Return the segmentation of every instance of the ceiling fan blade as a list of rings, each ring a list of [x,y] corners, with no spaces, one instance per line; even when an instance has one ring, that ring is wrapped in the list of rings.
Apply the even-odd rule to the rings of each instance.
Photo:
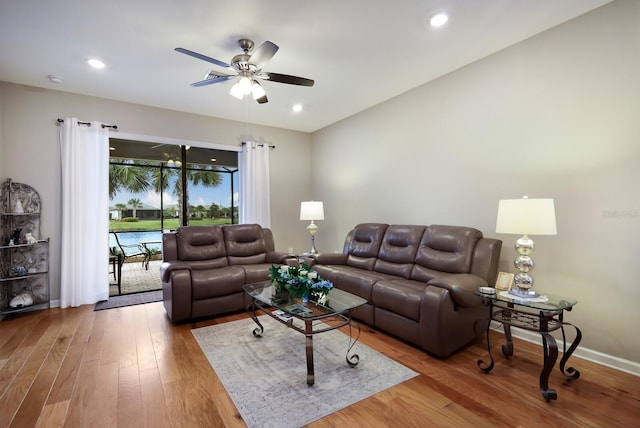
[[[263,104],[268,102],[267,96],[265,95],[261,97],[256,99],[256,100],[259,104]]]
[[[266,41],[256,49],[251,56],[248,63],[255,65],[256,70],[261,70],[266,64],[275,54],[278,51],[279,47],[270,41]]]
[[[185,54],[204,61],[217,65],[222,68],[229,69],[230,74],[235,70],[228,64],[223,62],[207,56],[183,48],[177,47],[179,48],[175,48],[175,51]]]
[[[191,84],[192,87],[199,87],[209,85],[211,84],[223,82],[230,79],[234,77],[235,76],[218,76],[216,77],[207,79],[197,82]]]
[[[310,87],[314,85],[314,80],[309,79],[300,77],[282,74],[276,73],[265,72],[255,75],[261,78],[276,82]]]

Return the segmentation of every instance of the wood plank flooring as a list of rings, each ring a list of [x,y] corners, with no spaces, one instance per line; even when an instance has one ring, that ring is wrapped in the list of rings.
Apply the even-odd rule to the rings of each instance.
[[[190,332],[193,328],[245,318],[243,313],[174,326],[165,315],[162,302],[94,312],[93,305],[67,309],[53,309],[16,315],[0,321],[0,427],[245,427],[244,423]],[[496,365],[492,373],[484,374],[475,366],[478,358],[487,359],[486,345],[483,339],[446,360],[435,359],[419,349],[363,325],[362,342],[418,372],[420,376],[310,424],[313,428],[334,427],[623,427],[640,426],[640,378],[576,358],[568,362],[582,373],[577,381],[567,382],[556,366],[548,382],[558,393],[558,401],[545,402],[538,390],[539,373],[542,367],[542,352],[540,346],[516,340],[514,357],[506,360],[501,353],[502,336],[494,332],[492,344]]]

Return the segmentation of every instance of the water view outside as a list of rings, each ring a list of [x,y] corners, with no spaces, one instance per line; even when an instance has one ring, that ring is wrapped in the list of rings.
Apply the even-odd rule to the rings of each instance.
[[[147,244],[147,248],[160,251],[162,246],[161,242],[162,238],[162,231],[123,231],[118,233],[117,231],[118,239],[123,246],[131,245],[135,246],[143,242],[155,241],[158,243]],[[113,235],[110,232],[109,237],[109,247],[117,247],[117,244]],[[126,252],[134,252],[131,250],[136,250],[135,247],[130,247]]]

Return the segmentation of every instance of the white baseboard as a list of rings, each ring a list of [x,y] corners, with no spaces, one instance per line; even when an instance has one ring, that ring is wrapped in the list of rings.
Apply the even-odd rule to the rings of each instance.
[[[635,362],[606,354],[579,346],[572,355],[573,356],[593,362],[640,377],[640,363]],[[542,339],[539,333],[515,328],[517,329],[512,329],[512,336],[516,338],[542,346]],[[491,328],[503,333],[501,324],[492,322]],[[557,339],[558,347],[560,351],[563,349],[563,344],[561,339]],[[571,343],[567,343],[567,347],[571,345]]]
[[[60,300],[51,300],[50,303],[50,308],[58,308],[62,305],[61,304]]]

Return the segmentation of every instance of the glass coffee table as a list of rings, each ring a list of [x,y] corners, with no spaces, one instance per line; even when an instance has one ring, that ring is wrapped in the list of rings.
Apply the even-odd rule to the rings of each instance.
[[[352,310],[366,303],[365,299],[335,288],[331,289],[328,294],[326,302],[322,305],[312,301],[304,303],[298,298],[282,298],[276,295],[276,289],[269,280],[244,286],[244,290],[252,299],[252,303],[247,308],[247,312],[258,326],[253,331],[253,335],[257,337],[263,335],[264,329],[257,316],[259,310],[281,323],[305,335],[307,370],[307,385],[314,385],[313,335],[337,329],[344,326],[349,326],[349,342],[346,354],[346,361],[349,366],[354,367],[359,363],[359,357],[356,353],[349,355],[360,334],[360,328],[357,323],[353,322],[351,316]],[[332,321],[330,325],[322,321]],[[353,330],[358,331],[354,338]]]

